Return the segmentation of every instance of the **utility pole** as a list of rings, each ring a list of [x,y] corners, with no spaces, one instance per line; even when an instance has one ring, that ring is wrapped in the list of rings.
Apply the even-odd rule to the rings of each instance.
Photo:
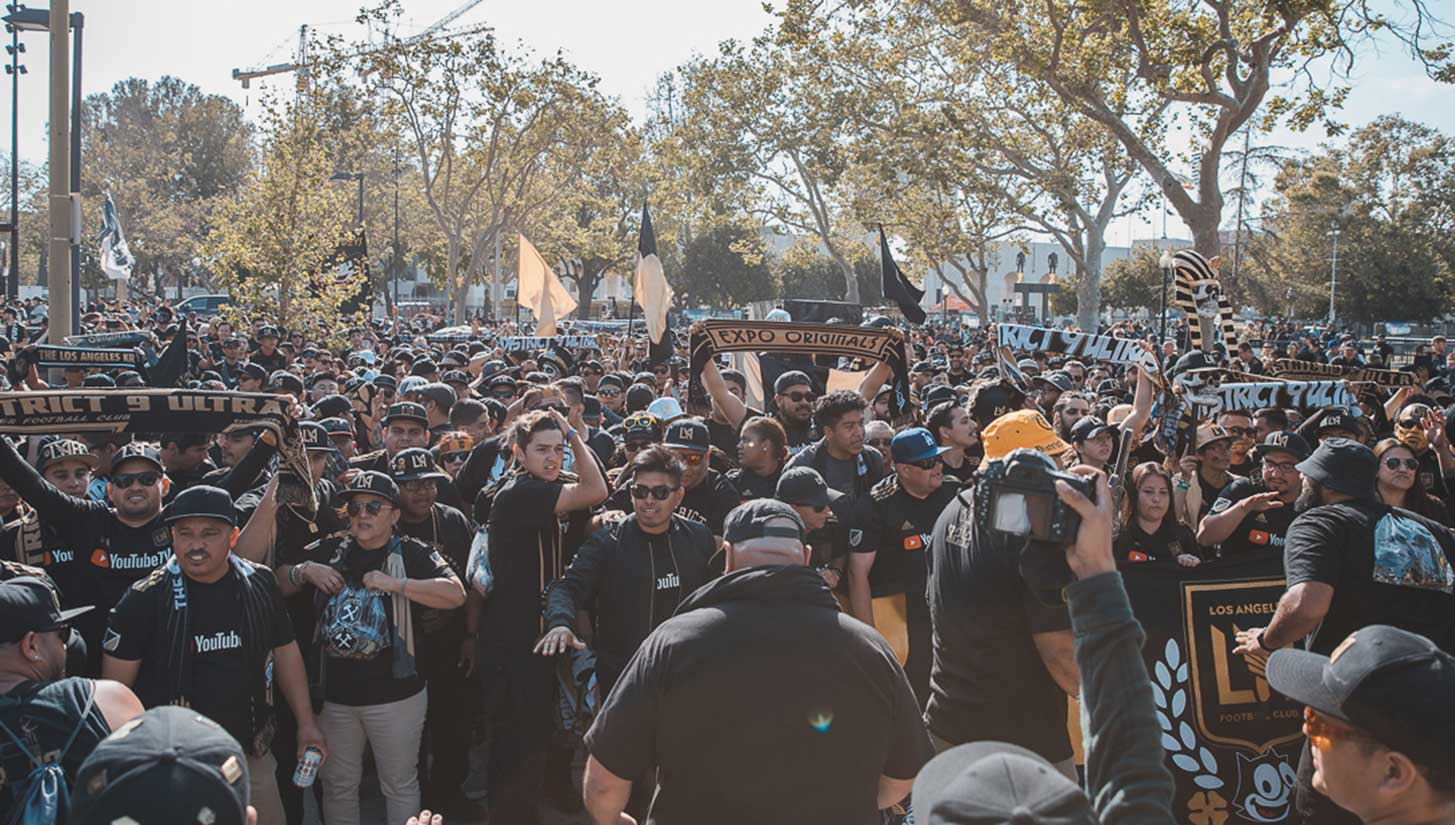
[[[1332,333],[1336,318],[1335,298],[1336,294],[1337,272],[1338,241],[1341,230],[1337,217],[1333,223],[1333,227],[1327,234],[1332,240],[1331,274],[1329,311],[1329,326]]]
[[[69,48],[69,0],[51,0],[49,26],[50,52],[49,151],[49,235],[48,244],[51,277],[49,295],[49,339],[51,344],[62,344],[64,337],[71,333],[73,323],[71,254],[75,231],[73,210],[78,205],[71,191],[68,96],[70,81]]]
[[[1251,126],[1244,126],[1245,140],[1242,158],[1239,191],[1239,196],[1235,229],[1234,252],[1232,275],[1232,282],[1237,283],[1240,266],[1241,252],[1241,242],[1243,230],[1243,219],[1244,205],[1247,198],[1247,170],[1250,145]]]
[[[19,164],[18,157],[18,83],[19,75],[26,72],[26,68],[20,64],[20,55],[25,51],[18,39],[19,26],[11,25],[12,43],[7,49],[11,59],[5,70],[12,76],[11,139],[11,202],[9,236],[9,275],[5,284],[5,297],[13,299],[18,297],[19,268],[18,187]],[[15,7],[7,6],[13,12]]]
[[[67,335],[80,333],[79,320],[81,313],[80,289],[81,285],[79,243],[79,221],[81,174],[82,105],[81,84],[84,16],[79,12],[67,15],[69,25],[74,32],[73,50],[73,74],[71,80],[70,171],[70,188],[77,217],[72,229],[70,272],[70,293],[71,323]],[[63,24],[62,34],[67,30]]]

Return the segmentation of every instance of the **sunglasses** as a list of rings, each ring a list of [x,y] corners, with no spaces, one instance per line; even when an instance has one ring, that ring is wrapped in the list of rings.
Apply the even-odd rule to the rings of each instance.
[[[1323,750],[1328,750],[1336,739],[1357,739],[1367,741],[1374,741],[1371,737],[1346,723],[1321,713],[1310,707],[1305,707],[1303,731],[1312,745]]]
[[[788,399],[796,403],[811,402],[816,398],[815,394],[811,392],[803,392],[798,392],[784,393],[783,397]]]
[[[112,476],[112,484],[121,489],[126,489],[137,483],[148,486],[158,483],[162,477],[162,473],[155,471],[146,471],[138,473],[125,473]]]
[[[677,457],[686,464],[690,466],[695,466],[702,463],[705,459],[705,454],[699,453],[678,453]]]
[[[941,460],[937,457],[933,457],[922,460],[909,462],[901,462],[925,471],[931,471],[941,464]]]
[[[441,456],[441,460],[446,463],[464,462],[470,454],[469,451],[460,450],[462,451],[453,451],[445,453]]]
[[[1420,466],[1419,460],[1411,459],[1402,459],[1395,457],[1389,457],[1384,460],[1384,465],[1390,470],[1397,470],[1402,466],[1411,471],[1417,471]]]
[[[1396,426],[1402,429],[1417,429],[1422,427],[1422,423],[1418,420],[1410,419],[1412,420],[1403,420],[1396,422]]]
[[[621,391],[614,388],[608,389],[598,389],[598,396],[605,398],[614,398],[622,395]]]
[[[492,392],[492,397],[497,400],[512,400],[515,396],[515,392],[511,390],[499,390]]]
[[[347,504],[346,511],[350,516],[357,516],[361,513],[366,513],[371,516],[377,515],[387,507],[392,507],[389,503],[379,500],[373,500],[366,502],[352,501]]]
[[[630,487],[630,494],[635,499],[645,499],[649,497],[658,501],[663,501],[669,498],[678,488],[662,485],[651,487],[641,484],[635,484]]]

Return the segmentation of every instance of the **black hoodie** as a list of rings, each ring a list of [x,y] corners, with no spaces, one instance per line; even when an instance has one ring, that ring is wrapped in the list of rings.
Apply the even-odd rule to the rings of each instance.
[[[818,572],[803,565],[741,569],[702,586],[681,603],[676,616],[660,625],[643,643],[611,693],[585,740],[592,756],[617,776],[648,776],[656,769],[659,788],[646,824],[789,823],[796,825],[877,825],[876,792],[879,777],[912,778],[932,754],[914,695],[889,646],[875,630],[843,613]]]

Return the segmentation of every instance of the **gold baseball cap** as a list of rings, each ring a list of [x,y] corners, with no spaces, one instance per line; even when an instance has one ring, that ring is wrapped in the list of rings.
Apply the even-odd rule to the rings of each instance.
[[[991,461],[1003,458],[1016,449],[1026,448],[1036,450],[1051,456],[1057,456],[1071,449],[1055,432],[1042,414],[1038,410],[1020,409],[1001,416],[993,421],[981,431],[981,440],[984,451],[983,468]]]

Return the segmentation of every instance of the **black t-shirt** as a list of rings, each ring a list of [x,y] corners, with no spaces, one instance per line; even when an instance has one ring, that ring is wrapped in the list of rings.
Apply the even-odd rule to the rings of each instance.
[[[486,601],[481,640],[486,647],[505,655],[530,655],[530,646],[542,634],[541,595],[546,586],[563,574],[571,559],[571,552],[581,543],[568,541],[569,520],[557,517],[555,508],[565,484],[561,481],[545,481],[521,472],[514,476],[499,489],[489,507],[488,522],[489,559],[495,579],[494,590]]]
[[[925,591],[926,571],[926,549],[930,543],[936,520],[956,495],[955,487],[943,485],[925,499],[914,498],[900,487],[896,476],[890,476],[875,486],[868,497],[858,500],[856,508],[862,531],[862,541],[850,547],[853,553],[877,552],[869,576],[871,596],[876,598],[901,593],[907,594],[913,602],[918,602]]]
[[[974,456],[968,455],[958,468],[953,466],[941,459],[943,485],[957,489],[957,490],[970,484],[983,456]]]
[[[68,783],[73,783],[83,761],[111,732],[101,708],[91,701],[96,683],[88,678],[71,677],[43,684],[23,682],[0,696],[0,720],[13,732],[27,740],[27,747],[34,755],[49,760],[76,734],[70,748],[60,760]],[[16,789],[30,774],[35,766],[4,733],[0,733],[0,780],[0,815],[9,820],[16,802],[14,796]]]
[[[1288,588],[1304,582],[1321,582],[1335,589],[1327,614],[1309,638],[1308,650],[1327,655],[1354,630],[1373,624],[1387,624],[1426,636],[1444,651],[1455,653],[1455,533],[1435,522],[1412,513],[1378,504],[1349,502],[1313,508],[1297,516],[1289,530],[1284,552]]]
[[[1244,553],[1271,550],[1282,553],[1288,529],[1296,516],[1293,505],[1287,504],[1259,513],[1253,512],[1244,517],[1231,536],[1220,545],[1220,556],[1229,557]],[[1213,503],[1209,513],[1219,514],[1241,501],[1253,495],[1267,492],[1264,484],[1240,477],[1228,485]]]
[[[264,353],[260,350],[254,351],[251,355],[249,360],[253,363],[257,364],[265,369],[270,376],[275,371],[284,369],[287,365],[286,358],[280,350],[275,349],[273,353],[269,355]]]
[[[394,679],[392,641],[394,618],[392,594],[372,594],[380,600],[385,617],[384,637],[389,643],[371,659],[327,657],[324,681],[324,699],[341,705],[358,706],[385,704],[414,696],[425,686],[417,668],[413,676]],[[310,549],[315,561],[328,564],[343,575],[347,586],[356,590],[361,587],[365,573],[384,569],[389,553],[388,546],[374,550],[366,550],[340,538],[323,541]],[[406,577],[415,581],[452,577],[452,571],[442,556],[414,539],[404,538],[399,541]],[[416,633],[420,632],[421,605],[410,602]],[[342,593],[322,599],[324,603],[343,597]]]
[[[396,528],[399,534],[417,539],[443,558],[460,581],[466,581],[466,566],[474,534],[474,527],[459,509],[436,503],[432,509],[430,516],[415,523],[407,523],[401,518]],[[444,610],[417,605],[415,611],[419,618],[419,628],[428,633],[435,632],[449,626],[463,626],[463,608]]]
[[[628,665],[585,739],[590,753],[616,776],[657,776],[659,787],[646,825],[782,822],[831,825],[878,825],[876,790],[879,777],[912,778],[932,754],[913,693],[887,644],[877,632],[840,611],[817,572],[805,567],[760,567],[734,572],[697,590],[673,617],[649,636]]]
[[[1201,499],[1199,511],[1197,518],[1199,523],[1211,510],[1213,504],[1227,486],[1239,479],[1235,476],[1230,476],[1228,482],[1222,485],[1213,484],[1205,480],[1201,472],[1194,473],[1201,492]]]
[[[1148,534],[1134,519],[1117,534],[1114,544],[1114,556],[1118,566],[1162,560],[1175,561],[1178,556],[1188,554],[1200,557],[1200,549],[1191,531],[1183,525],[1165,520],[1156,532]]]
[[[925,721],[931,732],[951,743],[992,740],[1019,744],[1054,762],[1070,758],[1072,750],[1067,730],[1067,697],[1046,669],[1031,634],[1070,630],[1069,614],[1064,606],[1048,606],[1037,599],[1020,574],[1018,547],[976,525],[972,500],[966,494],[954,497],[934,527],[929,554],[928,600],[934,628],[934,658]]]
[[[695,522],[706,525],[714,536],[722,536],[725,519],[728,513],[745,499],[725,474],[709,469],[702,482],[685,492],[676,514]],[[629,489],[630,479],[620,479],[618,488],[608,499],[607,508],[629,513],[633,512]]]
[[[256,735],[249,706],[257,674],[248,672],[246,635],[249,631],[243,613],[244,586],[237,576],[230,574],[211,584],[184,578],[187,626],[185,643],[190,646],[192,685],[186,692],[193,708],[222,726],[247,749]],[[111,612],[105,643],[107,654],[126,661],[141,661],[142,673],[137,680],[138,696],[147,708],[169,703],[174,698],[159,690],[152,696],[146,686],[168,685],[172,676],[165,673],[173,640],[163,626],[166,615],[163,600],[176,597],[169,586],[132,588]],[[271,571],[257,567],[251,574],[264,577],[271,601],[266,647],[272,650],[294,641],[294,629]]]
[[[730,471],[725,475],[740,495],[740,501],[762,498],[774,498],[776,494],[776,487],[781,473],[781,469],[769,476],[763,476],[742,467]]]

